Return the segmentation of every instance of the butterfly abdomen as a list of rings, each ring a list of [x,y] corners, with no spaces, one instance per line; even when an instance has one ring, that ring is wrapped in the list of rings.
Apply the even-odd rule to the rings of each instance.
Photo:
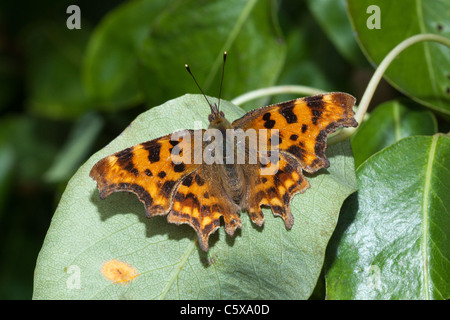
[[[233,164],[221,164],[217,166],[220,171],[223,178],[222,185],[224,190],[227,195],[235,204],[239,205],[242,199],[244,192],[244,186],[243,182],[245,178],[243,171],[241,166],[237,166]]]
[[[236,157],[237,146],[235,136],[233,133],[234,128],[228,120],[224,117],[221,117],[216,119],[210,123],[209,129],[215,129],[219,130],[223,138],[222,151],[223,159],[222,163],[217,164],[217,170],[220,171],[220,175],[222,178],[221,184],[224,192],[235,204],[239,205],[245,192],[244,180],[245,176],[242,170],[242,166],[238,165]]]

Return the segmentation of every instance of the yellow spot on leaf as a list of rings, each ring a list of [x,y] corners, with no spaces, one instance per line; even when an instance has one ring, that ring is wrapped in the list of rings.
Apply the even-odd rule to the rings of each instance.
[[[102,274],[109,280],[115,283],[125,284],[131,281],[139,275],[136,269],[130,265],[124,262],[113,259],[104,263],[101,270]]]

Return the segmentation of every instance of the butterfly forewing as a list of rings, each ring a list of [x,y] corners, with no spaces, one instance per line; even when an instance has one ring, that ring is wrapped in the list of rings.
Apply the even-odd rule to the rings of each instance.
[[[234,127],[246,130],[250,128],[258,130],[263,129],[276,130],[280,133],[277,137],[267,134],[267,146],[272,145],[270,139],[279,138],[278,149],[282,152],[289,153],[299,160],[303,169],[308,172],[314,172],[324,167],[328,167],[329,163],[325,156],[326,142],[327,135],[340,127],[357,126],[352,109],[355,103],[355,98],[348,94],[337,92],[297,99],[253,110],[233,122]]]
[[[357,126],[352,109],[356,99],[346,93],[331,93],[293,100],[254,110],[232,123],[234,127],[246,130],[255,129],[259,133],[258,140],[265,139],[266,150],[260,150],[260,155],[266,151],[273,152],[276,148],[277,154],[274,161],[273,153],[269,164],[265,161],[261,161],[256,165],[245,164],[246,183],[249,191],[241,206],[250,216],[254,223],[262,225],[264,219],[260,206],[269,206],[274,214],[282,217],[288,230],[293,226],[293,217],[290,211],[290,201],[294,194],[303,192],[310,186],[302,171],[312,172],[330,166],[325,154],[327,135],[339,127]],[[258,146],[262,145],[258,141]]]
[[[140,144],[123,150],[104,158],[97,162],[90,172],[90,176],[97,181],[101,198],[105,198],[110,194],[117,191],[129,191],[135,193],[145,205],[147,216],[160,215],[167,214],[171,208],[172,198],[174,192],[181,179],[197,169],[200,166],[190,161],[181,162],[179,157],[174,157],[173,154],[177,155],[172,149],[177,148],[184,150],[190,150],[192,142],[182,139],[172,140],[172,135],[168,135],[163,137]],[[179,161],[173,161],[174,158]]]

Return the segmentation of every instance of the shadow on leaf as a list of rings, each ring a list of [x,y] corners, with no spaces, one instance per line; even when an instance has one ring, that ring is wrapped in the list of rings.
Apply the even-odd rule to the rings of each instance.
[[[359,207],[358,198],[358,192],[355,192],[348,197],[344,202],[341,208],[340,213],[336,227],[327,247],[325,263],[325,270],[329,269],[335,260],[339,246],[339,244],[345,231],[352,223],[355,219]]]
[[[132,192],[118,192],[112,194],[103,200],[100,198],[99,191],[96,189],[91,195],[90,200],[97,208],[101,221],[106,221],[116,215],[133,214],[137,216],[140,222],[145,225],[146,233],[145,237],[150,238],[157,235],[167,235],[169,240],[174,240],[178,241],[185,238],[197,241],[197,234],[193,228],[186,224],[176,225],[168,222],[166,216],[156,216],[149,218],[146,217],[144,206]],[[228,246],[233,246],[236,238],[241,235],[241,229],[237,229],[233,236],[226,235],[225,240]],[[198,245],[199,258],[206,267],[211,265],[208,256],[208,252],[203,252]],[[214,233],[210,235],[209,243],[211,249],[219,239],[219,229]],[[253,224],[251,225],[259,231],[262,231],[263,227],[259,227]],[[223,219],[221,219],[221,229],[223,226]],[[246,214],[245,212],[240,214]]]

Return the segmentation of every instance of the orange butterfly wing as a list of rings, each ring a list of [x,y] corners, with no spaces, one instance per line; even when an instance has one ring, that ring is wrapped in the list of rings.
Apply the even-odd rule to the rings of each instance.
[[[248,187],[250,191],[241,207],[248,212],[253,222],[261,226],[264,219],[261,209],[261,205],[270,206],[274,214],[280,216],[284,219],[286,228],[290,229],[293,224],[293,217],[289,208],[290,201],[294,194],[305,191],[310,185],[303,175],[303,170],[310,173],[329,166],[329,162],[325,155],[327,135],[340,127],[357,126],[353,110],[355,98],[345,93],[338,92],[318,95],[289,101],[253,110],[231,124],[236,128],[246,129],[256,129],[257,133],[261,129],[269,129],[266,139],[267,151],[271,151],[271,145],[278,145],[279,157],[277,163],[269,163],[274,169],[266,168],[266,174],[262,170],[263,164],[247,165],[245,170]],[[279,130],[272,135],[271,129]],[[259,134],[259,139],[265,138]]]
[[[98,183],[98,187],[102,200],[115,191],[127,191],[135,193],[138,197],[140,201],[144,203],[148,217],[156,215],[164,215],[168,213],[171,207],[172,197],[182,179],[189,174],[198,168],[199,165],[193,164],[193,161],[188,161],[192,164],[185,163],[180,161],[173,162],[172,159],[180,160],[182,158],[175,158],[173,148],[178,148],[178,150],[188,150],[193,146],[193,142],[181,139],[177,140],[172,140],[172,135],[169,135],[153,140],[128,148],[106,157],[97,162],[91,170],[89,175]]]
[[[168,221],[177,224],[187,223],[194,228],[197,233],[202,250],[208,251],[208,238],[220,225],[220,217],[224,216],[226,232],[231,235],[242,224],[238,214],[240,210],[236,204],[227,201],[220,187],[221,178],[215,165],[208,165],[194,164],[194,154],[203,152],[204,145],[194,146],[194,130],[188,130],[189,139],[172,140],[172,134],[128,148],[106,157],[97,162],[91,170],[90,175],[97,183],[101,198],[104,199],[112,193],[120,191],[128,191],[136,194],[140,201],[144,203],[147,217],[158,215],[168,215]],[[200,130],[202,136],[205,130]],[[178,148],[175,153],[173,148]],[[187,161],[183,162],[183,156]]]
[[[225,230],[229,235],[233,235],[236,228],[241,227],[241,220],[239,216],[240,208],[234,203],[228,199],[222,188],[221,177],[217,169],[216,165],[203,165],[183,179],[173,197],[173,205],[168,217],[169,222],[177,224],[185,223],[190,225],[196,230],[198,237],[200,246],[204,251],[208,251],[209,247],[208,242],[209,236],[217,230],[220,226],[220,217],[224,216]]]

